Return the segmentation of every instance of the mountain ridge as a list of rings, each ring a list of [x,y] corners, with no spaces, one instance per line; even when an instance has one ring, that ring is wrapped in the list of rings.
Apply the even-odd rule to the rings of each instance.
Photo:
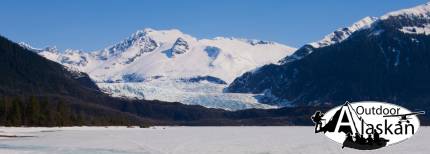
[[[218,37],[211,39],[197,39],[189,35],[183,33],[176,29],[155,31],[154,29],[146,28],[146,29],[137,31],[124,40],[119,42],[104,49],[88,52],[83,52],[79,50],[73,50],[69,49],[64,52],[60,52],[54,48],[39,49],[30,47],[31,46],[22,42],[23,46],[36,51],[43,56],[49,59],[70,67],[74,67],[81,71],[86,72],[95,80],[99,82],[121,80],[121,75],[130,74],[134,73],[142,76],[144,73],[146,77],[157,76],[173,76],[176,78],[180,78],[198,76],[211,76],[219,78],[229,83],[235,77],[246,71],[268,63],[274,63],[278,60],[294,51],[296,49],[274,42],[232,38]],[[165,72],[156,70],[162,70],[174,64],[180,64],[185,65],[187,60],[178,56],[173,60],[173,54],[169,51],[174,48],[175,43],[178,39],[187,44],[194,56],[189,59],[199,60],[201,66],[192,70],[187,69],[179,71],[167,70]],[[151,69],[141,72],[132,71],[128,72],[126,67],[132,67],[131,64],[146,56],[158,59],[159,63],[153,67],[163,66],[163,68]],[[121,73],[117,75],[109,76],[103,73],[103,69],[112,69],[111,73],[120,71],[124,68],[126,73]],[[230,66],[221,65],[219,61],[235,64],[239,70],[231,70]],[[161,56],[156,56],[150,52],[156,50],[159,52],[163,52],[165,57]],[[265,56],[257,50],[263,50],[275,58]],[[205,53],[209,56],[201,55],[205,52],[218,52],[217,54],[209,53]],[[178,72],[187,72],[185,75]],[[236,52],[243,52],[241,55]],[[226,47],[221,47],[226,43]],[[149,65],[145,63],[139,65]],[[177,72],[172,74],[167,72]],[[128,68],[135,70],[137,68]],[[235,59],[227,59],[229,58],[237,58]],[[123,66],[127,64],[131,66]]]
[[[429,38],[427,33],[418,33],[417,29],[421,29],[430,22],[429,13],[429,3],[412,8],[400,10],[395,13],[388,13],[372,23],[370,27],[362,28],[352,33],[342,41],[330,45],[317,48],[310,45],[305,45],[297,50],[294,54],[283,59],[281,65],[265,65],[257,71],[248,72],[234,80],[226,90],[230,92],[259,94],[267,93],[280,99],[287,99],[292,104],[297,106],[313,106],[336,105],[348,101],[362,101],[369,100],[390,102],[418,109],[429,109],[426,105],[430,95],[425,87],[430,82],[426,79],[429,75],[428,51]],[[407,33],[403,32],[404,26],[416,33]],[[419,11],[410,11],[415,9]]]

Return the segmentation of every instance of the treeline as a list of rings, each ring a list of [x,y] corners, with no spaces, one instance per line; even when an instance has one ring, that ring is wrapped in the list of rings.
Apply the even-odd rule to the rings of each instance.
[[[137,124],[136,122],[122,115],[108,115],[102,116],[104,112],[95,110],[93,111],[87,111],[79,106],[73,106],[73,104],[64,100],[51,100],[32,96],[24,98],[16,97],[0,97],[0,126],[44,126],[48,127],[57,126],[81,126],[85,125],[94,126],[117,125],[130,125]],[[89,112],[95,115],[88,114]]]

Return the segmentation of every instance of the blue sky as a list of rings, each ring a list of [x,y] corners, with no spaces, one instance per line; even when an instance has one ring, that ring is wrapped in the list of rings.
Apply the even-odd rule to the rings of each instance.
[[[127,37],[136,30],[145,28],[162,29],[178,29],[197,38],[211,38],[219,36],[249,38],[275,41],[295,47],[299,47],[306,43],[318,40],[327,34],[338,28],[347,26],[366,16],[381,16],[387,12],[410,7],[425,3],[426,0],[328,0],[321,1],[311,0],[181,0],[174,1],[170,0],[75,0],[71,1],[49,0],[38,1],[2,0],[0,7],[0,34],[13,40],[27,42],[36,47],[56,46],[60,49],[71,48],[85,50],[93,50],[100,49],[115,43]]]

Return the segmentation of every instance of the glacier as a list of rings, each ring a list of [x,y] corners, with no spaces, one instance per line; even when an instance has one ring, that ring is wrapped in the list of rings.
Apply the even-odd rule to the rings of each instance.
[[[278,108],[278,106],[263,104],[259,102],[257,95],[253,94],[229,93],[224,93],[223,90],[227,85],[211,83],[206,81],[200,82],[185,82],[178,80],[169,80],[160,79],[156,80],[152,80],[143,82],[129,83],[96,83],[104,92],[116,97],[120,97],[151,100],[161,100],[171,102],[179,102],[190,105],[199,105],[211,108],[219,108],[227,110],[236,110],[254,108],[268,109],[273,108]]]

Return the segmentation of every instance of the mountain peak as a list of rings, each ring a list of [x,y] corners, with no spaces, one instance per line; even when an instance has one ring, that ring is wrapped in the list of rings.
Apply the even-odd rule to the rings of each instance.
[[[46,47],[42,50],[44,51],[53,52],[51,53],[56,53],[60,52],[56,46],[52,46],[54,47]]]
[[[386,19],[390,17],[397,16],[416,16],[421,17],[430,18],[430,2],[428,2],[425,4],[419,5],[411,8],[403,9],[396,11],[390,12],[382,16],[381,19]]]
[[[37,49],[33,47],[29,44],[25,42],[19,42],[18,44],[22,47],[28,50],[33,50],[31,51],[35,50],[39,50],[41,49]]]
[[[391,17],[403,16],[406,17],[416,17],[430,19],[430,2],[428,2],[428,3],[416,6],[411,8],[403,9],[396,11],[390,12],[378,18],[379,17],[371,17],[369,16],[362,19],[353,24],[349,27],[342,28],[338,29],[332,33],[329,34],[322,39],[322,40],[308,44],[315,48],[318,48],[327,46],[341,42],[346,39],[353,33],[357,31],[369,28],[377,21],[380,20],[385,20]]]
[[[139,30],[132,34],[130,38],[133,38],[145,36],[149,33],[155,31],[152,29],[147,28],[143,30]]]
[[[357,31],[365,29],[370,28],[373,23],[379,19],[376,17],[372,17],[368,16],[356,22],[349,27],[342,28],[338,29],[332,33],[329,33],[331,34],[325,36],[322,40],[315,42],[309,44],[315,48],[319,48],[322,47],[327,46],[341,42],[346,39],[353,33]]]
[[[182,54],[188,51],[189,50],[189,46],[188,42],[183,39],[184,38],[179,37],[175,42],[172,48],[173,49],[171,49],[174,54]]]
[[[146,28],[142,30],[139,30],[132,35],[132,37],[135,36],[145,36],[162,35],[184,35],[184,33],[177,29],[158,30],[157,30],[150,28]]]
[[[373,23],[379,19],[376,17],[375,17],[368,16],[358,21],[348,28],[350,28],[352,30],[356,31],[361,29],[370,28]]]
[[[43,48],[36,48],[29,44],[24,42],[20,42],[17,44],[24,48],[31,51],[38,53],[46,51],[44,52],[57,53],[59,53],[60,52],[58,48],[55,46],[49,46],[42,49]]]
[[[169,35],[176,34],[183,34],[180,30],[176,29],[161,30],[157,30],[150,28],[144,28],[143,30],[139,30],[134,33],[131,37],[138,37],[152,35],[167,35],[171,34]]]

